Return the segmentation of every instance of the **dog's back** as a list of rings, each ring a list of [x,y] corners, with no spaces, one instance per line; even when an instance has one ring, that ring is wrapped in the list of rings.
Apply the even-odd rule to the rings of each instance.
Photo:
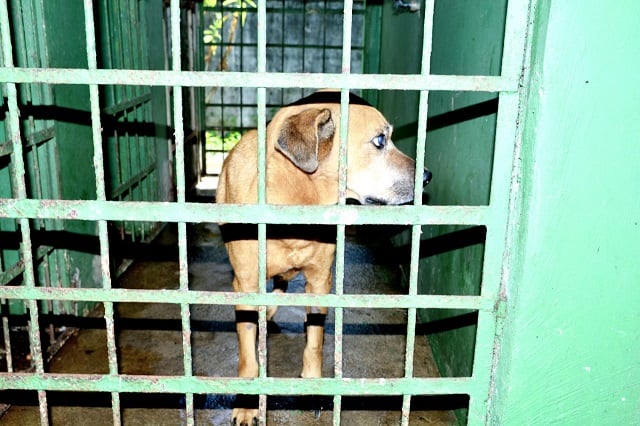
[[[225,160],[220,174],[218,188],[216,194],[216,199],[217,203],[249,204],[257,202],[257,187],[256,183],[257,179],[256,164],[254,160],[257,152],[257,133],[254,129],[245,134],[234,148],[230,151]]]

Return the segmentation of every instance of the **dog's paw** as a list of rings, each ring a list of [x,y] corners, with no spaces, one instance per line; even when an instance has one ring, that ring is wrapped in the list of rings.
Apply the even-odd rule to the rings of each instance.
[[[233,409],[231,421],[232,426],[258,426],[258,409],[235,408],[237,409]]]

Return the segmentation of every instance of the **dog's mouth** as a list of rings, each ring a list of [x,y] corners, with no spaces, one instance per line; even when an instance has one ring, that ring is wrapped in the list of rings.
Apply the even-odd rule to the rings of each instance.
[[[396,184],[391,190],[383,191],[377,194],[362,195],[350,190],[348,195],[350,199],[349,201],[351,204],[372,205],[377,205],[381,206],[386,205],[402,205],[411,204],[413,201],[413,188],[408,185],[402,185]]]
[[[365,197],[364,202],[364,204],[369,205],[387,205],[388,203],[384,200],[378,198],[370,197]]]

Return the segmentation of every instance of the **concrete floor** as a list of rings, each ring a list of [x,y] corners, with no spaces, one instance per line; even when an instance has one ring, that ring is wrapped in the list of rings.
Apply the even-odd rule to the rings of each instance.
[[[120,372],[125,374],[182,375],[182,337],[178,305],[164,304],[122,303],[117,306],[118,349]],[[406,311],[399,309],[373,310],[348,308],[344,315],[344,377],[403,377],[406,323]],[[233,306],[191,306],[192,344],[194,374],[206,376],[234,376],[237,368],[237,348]],[[347,237],[345,292],[389,294],[401,292],[398,266],[385,264],[384,247],[351,235]],[[216,225],[202,224],[191,227],[189,233],[189,288],[196,290],[231,291],[232,271]],[[301,366],[301,355],[304,344],[304,308],[281,307],[275,317],[276,326],[270,327],[268,343],[268,375],[276,377],[298,377]],[[177,288],[178,274],[175,231],[169,227],[150,247],[154,255],[148,260],[138,261],[124,274],[117,285],[126,288]],[[88,319],[84,328],[73,336],[52,361],[49,371],[64,373],[107,373],[106,333]],[[113,425],[109,394],[49,393],[51,423],[55,425]],[[184,423],[183,398],[179,395],[123,395],[121,399],[124,425],[178,425]],[[399,425],[401,398],[362,397],[343,399],[342,425]],[[332,425],[331,397],[320,402],[325,408],[317,417],[308,398],[275,397],[268,400],[268,425]],[[203,395],[195,398],[197,424],[228,425],[233,397],[225,395]],[[415,398],[410,420],[411,425],[448,425],[457,423],[451,411],[437,411],[437,398]],[[0,420],[1,425],[39,425],[38,409],[32,393],[25,393],[22,406],[17,395],[12,407]],[[418,335],[416,340],[414,374],[420,377],[433,377],[438,375],[426,337]],[[333,314],[329,313],[326,323],[324,375],[331,378],[333,367]],[[304,283],[299,276],[290,283],[288,292],[303,292]]]

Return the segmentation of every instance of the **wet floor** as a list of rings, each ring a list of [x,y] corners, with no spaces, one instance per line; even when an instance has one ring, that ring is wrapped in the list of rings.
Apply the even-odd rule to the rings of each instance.
[[[122,303],[117,305],[118,361],[121,374],[183,375],[182,337],[179,304]],[[344,309],[343,376],[361,378],[404,377],[406,309]],[[214,377],[234,377],[237,369],[237,346],[233,306],[191,305],[193,370],[195,375]],[[347,239],[345,262],[345,293],[393,294],[402,292],[399,266],[390,263],[385,255],[385,248],[370,237],[363,241],[362,232],[351,232]],[[189,228],[189,284],[191,289],[207,291],[231,291],[232,271],[216,224],[199,224]],[[136,261],[115,285],[120,287],[150,289],[177,288],[179,280],[175,231],[169,226],[154,243],[139,251],[143,260]],[[268,375],[275,377],[298,377],[301,369],[301,356],[304,345],[304,308],[280,307],[269,329],[268,344]],[[49,371],[61,373],[108,373],[106,335],[100,320],[85,319],[79,324],[80,329],[52,360]],[[112,425],[111,394],[101,393],[47,392],[51,422],[55,425]],[[185,425],[183,395],[121,394],[124,425]],[[270,397],[267,403],[269,425],[332,425],[332,398]],[[397,425],[400,421],[401,397],[344,397],[342,404],[342,425]],[[228,425],[234,397],[226,395],[196,395],[195,400],[197,425]],[[451,411],[439,410],[438,398],[416,397],[412,404],[410,425],[449,425],[457,423]],[[15,393],[12,407],[0,420],[1,425],[33,425],[41,423],[34,393]],[[415,350],[414,375],[418,377],[434,377],[438,374],[425,336],[417,335]],[[333,315],[331,310],[326,321],[323,376],[333,376]],[[300,276],[290,283],[288,292],[304,292],[304,280]]]

